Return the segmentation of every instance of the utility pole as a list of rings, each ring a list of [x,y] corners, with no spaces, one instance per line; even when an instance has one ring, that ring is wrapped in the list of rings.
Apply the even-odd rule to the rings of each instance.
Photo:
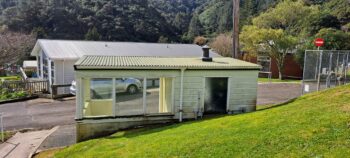
[[[240,6],[239,8],[240,2],[240,0],[233,0],[233,34],[232,32],[233,44],[232,57],[235,58],[239,58],[239,16],[240,18],[239,12]]]

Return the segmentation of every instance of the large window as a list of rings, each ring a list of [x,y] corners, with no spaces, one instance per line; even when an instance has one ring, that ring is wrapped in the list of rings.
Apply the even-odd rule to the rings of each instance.
[[[94,116],[102,117],[105,116],[122,116],[143,115],[148,114],[171,113],[173,108],[173,78],[148,78],[148,79],[132,77],[124,77],[122,78],[100,78],[84,79],[82,80],[83,94],[83,101],[84,107],[83,112],[85,117]]]
[[[54,63],[55,62],[51,61],[51,83],[54,84],[55,82],[55,74],[54,71],[55,73],[55,68]]]
[[[98,79],[83,79],[83,89],[84,111],[83,109],[84,116],[112,116],[113,114],[113,88],[112,90],[113,84],[113,80],[111,79],[105,78],[102,78]]]
[[[155,78],[151,79],[147,79],[147,84],[148,82],[146,96],[147,113],[149,114],[162,113],[168,113],[172,111],[172,78]]]
[[[130,115],[140,115],[144,113],[143,106],[143,78],[139,78],[128,77],[124,78],[119,78],[115,79],[116,95],[116,107],[117,115],[125,115],[123,116]]]

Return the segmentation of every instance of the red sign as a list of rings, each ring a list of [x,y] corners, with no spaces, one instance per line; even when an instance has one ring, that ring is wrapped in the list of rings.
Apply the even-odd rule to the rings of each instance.
[[[317,38],[317,40],[316,38],[314,42],[315,46],[320,47],[324,45],[324,39],[320,38]]]

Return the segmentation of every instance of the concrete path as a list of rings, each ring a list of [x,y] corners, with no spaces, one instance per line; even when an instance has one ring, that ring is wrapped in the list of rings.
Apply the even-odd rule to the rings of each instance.
[[[38,152],[49,149],[54,148],[63,147],[71,145],[76,143],[76,128],[75,124],[71,124],[73,125],[65,125],[58,127],[59,128],[48,137],[44,141],[40,146],[38,150]]]
[[[4,143],[0,145],[0,157],[3,158],[28,158],[32,156],[39,147],[44,140],[55,131],[57,130],[57,127],[56,127],[49,130],[36,131],[23,133],[18,133]]]
[[[260,105],[277,104],[285,102],[298,97],[301,96],[301,84],[297,83],[259,83],[258,88],[258,93],[257,104]]]

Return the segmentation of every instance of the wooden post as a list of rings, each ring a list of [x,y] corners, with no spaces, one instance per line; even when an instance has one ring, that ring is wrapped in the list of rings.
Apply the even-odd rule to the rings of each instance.
[[[239,8],[240,2],[240,0],[233,0],[233,34],[232,32],[233,44],[232,57],[235,58],[239,58],[239,16],[240,18],[239,12],[240,6]]]

